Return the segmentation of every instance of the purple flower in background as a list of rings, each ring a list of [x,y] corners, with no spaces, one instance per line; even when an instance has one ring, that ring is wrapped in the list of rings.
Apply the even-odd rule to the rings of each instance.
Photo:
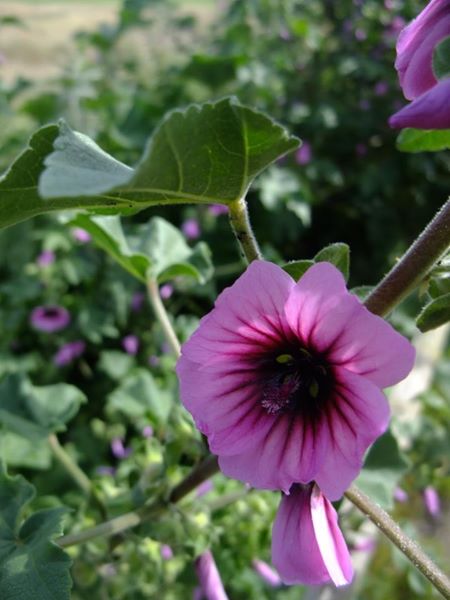
[[[224,214],[228,214],[228,208],[226,205],[220,204],[213,204],[208,207],[208,212],[213,216],[219,216]]]
[[[224,588],[216,565],[212,554],[209,550],[206,551],[197,558],[195,562],[195,568],[199,582],[203,595],[206,600],[229,600]]]
[[[81,340],[75,340],[77,341],[69,342],[60,347],[57,353],[54,355],[53,360],[54,364],[58,366],[63,366],[69,364],[79,357],[84,353],[86,346],[85,342]]]
[[[173,553],[172,549],[169,545],[165,544],[162,544],[160,548],[161,557],[165,560],[169,560],[173,557]]]
[[[424,502],[425,506],[429,513],[433,517],[439,517],[441,513],[441,507],[440,498],[436,489],[431,486],[427,486],[424,490],[423,494],[424,498]]]
[[[208,479],[200,484],[196,489],[196,493],[197,497],[201,497],[212,491],[213,487],[214,487],[213,483],[211,479]]]
[[[405,377],[413,366],[415,352],[409,341],[398,333],[385,321],[369,312],[355,296],[347,291],[343,275],[328,262],[315,263],[296,283],[283,269],[269,262],[259,260],[251,263],[245,272],[217,298],[214,309],[202,319],[198,328],[184,345],[177,367],[182,402],[193,416],[197,426],[207,437],[211,451],[219,456],[220,469],[227,475],[259,488],[289,490],[293,483],[307,483],[314,480],[331,500],[337,500],[360,471],[365,451],[386,429],[389,419],[389,407],[381,388],[392,385]]]
[[[362,143],[358,143],[355,147],[355,152],[357,156],[362,157],[366,155],[367,155],[368,150],[366,144]]]
[[[371,106],[371,104],[369,100],[367,99],[361,99],[359,103],[359,108],[360,106],[361,110],[366,111],[370,110]]]
[[[395,500],[400,503],[404,503],[408,501],[409,497],[406,491],[399,487],[397,487],[394,491],[393,495]]]
[[[30,318],[30,322],[33,328],[40,331],[50,333],[60,331],[68,326],[70,322],[70,314],[65,308],[55,305],[50,305],[46,306],[37,306],[31,313]]]
[[[367,35],[366,31],[360,28],[357,28],[355,31],[355,37],[358,41],[362,41],[366,40],[367,36]]]
[[[158,367],[160,364],[160,359],[159,357],[155,355],[151,355],[148,359],[148,364],[152,367]]]
[[[70,230],[74,239],[78,242],[83,244],[91,241],[91,235],[84,229],[79,227],[75,227]]]
[[[116,472],[116,470],[114,467],[110,466],[101,465],[96,468],[96,472],[98,475],[105,476],[114,476]]]
[[[172,352],[171,346],[167,343],[169,342],[163,342],[161,345],[161,350],[162,354],[171,354]]]
[[[389,84],[385,81],[381,81],[377,82],[374,88],[374,91],[375,95],[380,97],[386,95],[389,89]]]
[[[142,436],[147,439],[152,437],[154,432],[152,427],[149,425],[147,425],[143,428],[142,432]]]
[[[38,256],[36,260],[37,264],[41,267],[45,267],[51,265],[55,260],[55,254],[53,251],[49,250],[43,250]]]
[[[174,289],[172,285],[170,284],[165,284],[160,287],[159,293],[160,292],[161,299],[168,299],[172,296]]]
[[[420,129],[446,129],[450,128],[450,77],[441,80],[428,91],[417,98],[390,117],[389,124],[392,128],[401,128],[410,127]]]
[[[319,585],[331,581],[338,587],[352,582],[353,571],[349,552],[337,522],[337,514],[332,505],[315,484],[308,485],[296,485],[291,488],[289,495],[283,495],[273,527],[272,542],[272,561],[284,583],[289,584]]]
[[[131,302],[131,310],[134,312],[139,312],[144,304],[145,299],[146,295],[142,292],[136,292],[132,295]]]
[[[181,229],[183,233],[188,240],[194,240],[200,237],[201,231],[199,223],[197,219],[193,218],[189,218],[181,224]]]
[[[128,354],[132,355],[136,355],[138,352],[140,343],[138,337],[134,335],[131,334],[126,336],[122,339],[122,345],[124,349]]]
[[[280,577],[278,573],[269,565],[265,562],[259,559],[253,559],[252,564],[254,569],[263,580],[271,587],[275,588],[281,586],[282,582]]]
[[[123,444],[123,438],[118,437],[111,440],[111,451],[114,457],[120,459],[124,459],[128,457],[132,452],[131,448],[125,448]]]
[[[300,147],[295,154],[295,159],[298,165],[305,165],[309,163],[312,159],[312,150],[311,146],[308,141],[304,141]]]
[[[392,10],[394,8],[394,4],[393,0],[384,0],[384,5],[387,10]]]
[[[360,540],[353,546],[352,550],[358,552],[365,552],[370,553],[374,551],[376,547],[376,542],[373,538],[367,537]]]

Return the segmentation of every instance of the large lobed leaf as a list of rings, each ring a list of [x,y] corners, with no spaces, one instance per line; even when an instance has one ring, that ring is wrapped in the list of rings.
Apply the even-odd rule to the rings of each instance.
[[[0,468],[0,599],[5,600],[69,600],[71,584],[69,570],[71,563],[70,557],[51,540],[62,534],[61,519],[67,509],[61,508],[44,510],[34,513],[22,524],[20,517],[22,511],[34,496],[34,487],[21,476],[10,477]]]
[[[299,139],[289,135],[285,129],[264,114],[242,105],[231,97],[216,102],[190,106],[184,111],[177,110],[170,113],[156,130],[150,140],[143,158],[134,170],[111,157],[85,135],[72,131],[65,123],[44,127],[31,138],[29,147],[16,161],[0,180],[0,227],[5,227],[45,212],[69,209],[91,209],[115,214],[158,204],[189,203],[229,203],[244,196],[255,176],[276,159],[299,146]]]

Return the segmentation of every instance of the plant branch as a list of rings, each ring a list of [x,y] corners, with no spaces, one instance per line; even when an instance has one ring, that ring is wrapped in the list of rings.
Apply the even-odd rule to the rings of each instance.
[[[254,260],[263,259],[259,249],[258,244],[252,230],[249,219],[246,201],[242,198],[234,201],[229,204],[229,213],[230,223],[233,231],[239,244],[243,254],[249,263]]]
[[[176,357],[180,357],[180,343],[175,332],[160,296],[158,284],[154,279],[148,279],[147,286],[148,296],[153,309],[158,320],[162,328],[167,341]]]
[[[72,458],[61,445],[56,435],[51,433],[48,438],[48,442],[54,455],[81,490],[88,496],[92,496],[92,485],[90,480],[87,476],[74,461]]]
[[[403,256],[387,275],[382,280],[369,295],[365,301],[365,306],[373,313],[382,316],[386,315],[404,298],[411,293],[424,278],[438,259],[443,255],[450,245],[450,199],[449,199]]]
[[[356,486],[352,485],[345,493],[345,496],[371,520],[397,547],[431,583],[446,599],[450,599],[450,580],[425,553],[419,545],[413,540],[403,533],[398,525],[380,506],[359,490]]]

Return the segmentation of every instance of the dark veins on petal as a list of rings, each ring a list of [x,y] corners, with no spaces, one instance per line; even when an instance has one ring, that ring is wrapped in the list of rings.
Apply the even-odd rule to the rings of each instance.
[[[263,386],[261,404],[267,413],[273,415],[280,415],[288,413],[301,416],[314,421],[319,418],[331,394],[333,387],[333,377],[332,370],[324,357],[293,344],[273,351],[261,359],[262,385]]]

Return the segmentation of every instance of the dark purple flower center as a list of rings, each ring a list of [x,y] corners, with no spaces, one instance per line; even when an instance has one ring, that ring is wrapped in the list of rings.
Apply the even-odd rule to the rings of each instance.
[[[303,348],[291,348],[284,351],[275,353],[265,361],[264,368],[267,375],[264,379],[261,404],[268,414],[277,415],[288,413],[299,414],[303,416],[314,418],[318,417],[330,395],[333,382],[331,370],[325,359]]]

